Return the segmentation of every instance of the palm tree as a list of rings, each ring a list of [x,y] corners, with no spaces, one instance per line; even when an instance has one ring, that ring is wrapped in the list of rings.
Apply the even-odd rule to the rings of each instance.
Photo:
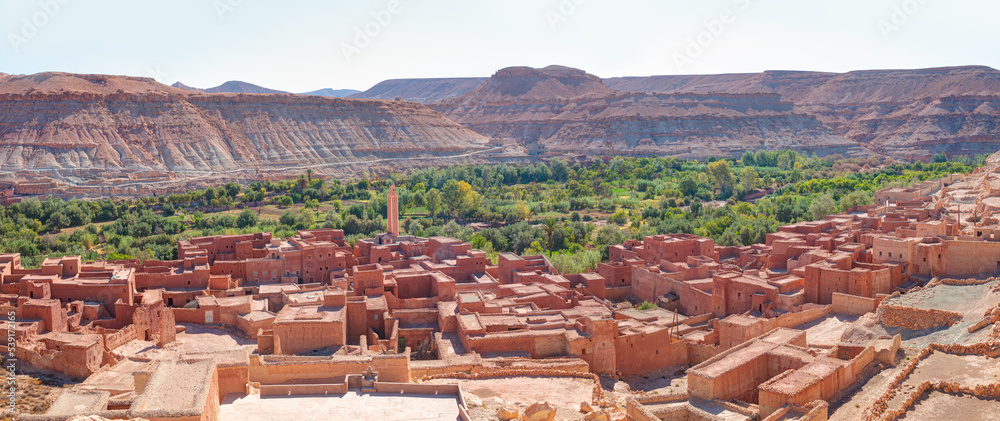
[[[546,232],[548,240],[548,247],[550,258],[552,253],[553,243],[553,235],[558,226],[558,222],[555,218],[549,217],[544,220],[543,229]]]
[[[301,192],[305,190],[309,182],[304,174],[300,174],[299,179],[298,177],[297,183]]]
[[[307,178],[308,181],[311,185],[311,178],[313,174],[313,169],[309,168],[306,170]]]

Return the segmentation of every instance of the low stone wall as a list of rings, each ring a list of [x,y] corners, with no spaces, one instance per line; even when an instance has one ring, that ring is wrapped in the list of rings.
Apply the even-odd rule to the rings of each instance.
[[[979,355],[994,358],[1000,358],[1000,341],[967,345],[957,344],[932,344],[922,350],[906,364],[903,370],[893,378],[887,391],[873,402],[867,409],[864,421],[893,421],[911,409],[913,404],[917,400],[931,389],[946,393],[964,393],[975,396],[995,399],[1000,397],[1000,382],[988,385],[971,388],[957,383],[941,381],[937,382],[924,381],[915,389],[908,392],[903,404],[896,408],[889,408],[888,404],[898,393],[905,393],[900,389],[906,379],[927,356],[936,351],[952,354],[965,355]]]
[[[891,327],[900,327],[911,330],[919,330],[947,326],[951,326],[962,320],[963,315],[959,313],[950,311],[934,309],[920,309],[911,307],[888,305],[883,302],[879,307],[877,313],[878,321],[884,325]]]
[[[959,286],[965,286],[980,285],[991,282],[996,280],[998,278],[992,277],[981,279],[970,278],[964,279],[955,279],[947,278],[939,279],[937,283],[932,280],[928,285],[928,287],[932,286],[935,284],[941,284]]]

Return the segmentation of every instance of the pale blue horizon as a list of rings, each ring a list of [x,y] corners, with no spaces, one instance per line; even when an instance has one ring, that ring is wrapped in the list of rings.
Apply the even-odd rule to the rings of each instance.
[[[328,1],[180,0],[169,2],[103,1],[99,5],[72,0],[5,1],[0,14],[0,29],[5,39],[0,48],[0,72],[20,75],[50,71],[148,76],[168,85],[177,82],[206,89],[234,79],[289,92],[305,92],[323,88],[364,90],[385,79],[443,77],[487,77],[500,68],[515,66],[543,67],[552,64],[576,67],[601,77],[761,72],[769,69],[838,72],[873,69],[905,69],[971,65],[1000,66],[996,50],[1000,27],[990,21],[1000,12],[1000,3],[975,0],[844,0],[836,3],[807,0],[718,0],[693,3],[677,0],[510,0],[503,2],[443,0]]]

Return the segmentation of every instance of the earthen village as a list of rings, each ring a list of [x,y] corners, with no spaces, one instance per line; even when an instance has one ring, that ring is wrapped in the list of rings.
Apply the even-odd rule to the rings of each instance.
[[[37,269],[22,268],[19,254],[0,255],[3,311],[17,317],[4,323],[15,339],[0,349],[26,368],[58,373],[81,380],[62,392],[44,415],[20,415],[22,420],[69,420],[79,416],[157,420],[318,419],[689,420],[826,420],[835,407],[860,420],[921,419],[931,407],[980,412],[1000,395],[1000,281],[1000,227],[995,213],[1000,206],[1000,158],[993,156],[986,167],[911,187],[878,191],[875,205],[854,208],[816,221],[783,226],[762,244],[723,248],[707,238],[683,234],[650,236],[610,247],[608,262],[588,273],[560,274],[546,257],[501,253],[495,266],[483,251],[450,237],[419,238],[400,231],[395,189],[388,191],[388,232],[347,246],[342,230],[303,230],[291,238],[275,238],[269,233],[194,238],[177,242],[178,260],[84,262],[79,255],[48,259]]]

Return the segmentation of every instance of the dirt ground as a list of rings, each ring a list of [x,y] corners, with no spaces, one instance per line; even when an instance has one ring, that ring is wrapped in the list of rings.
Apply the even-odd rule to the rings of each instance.
[[[927,394],[916,402],[911,410],[898,419],[905,420],[967,420],[1000,421],[1000,401],[984,399],[969,395],[954,395],[935,391]]]
[[[482,406],[470,405],[473,419],[488,419],[495,420],[497,412],[504,403],[512,403],[522,411],[535,402],[547,402],[557,408],[556,420],[580,420],[585,415],[579,412],[581,402],[591,403],[594,383],[588,379],[561,377],[502,377],[486,379],[436,379],[425,382],[431,384],[460,384],[466,393],[474,395],[482,401]]]
[[[65,387],[73,386],[68,380],[55,375],[41,374],[20,374],[16,376],[16,410],[18,414],[41,414],[48,410],[52,403],[59,395]],[[9,412],[5,392],[4,403],[0,409],[0,421],[13,421],[16,417]]]
[[[916,368],[903,382],[901,389],[904,393],[898,393],[889,403],[889,408],[898,408],[909,394],[923,381],[946,381],[955,382],[972,387],[1000,382],[1000,359],[974,355],[956,355],[935,351],[919,363]]]
[[[676,366],[656,371],[643,376],[626,376],[622,379],[629,387],[633,391],[641,391],[655,394],[657,393],[678,392],[687,390],[687,377],[684,371],[685,366]]]

